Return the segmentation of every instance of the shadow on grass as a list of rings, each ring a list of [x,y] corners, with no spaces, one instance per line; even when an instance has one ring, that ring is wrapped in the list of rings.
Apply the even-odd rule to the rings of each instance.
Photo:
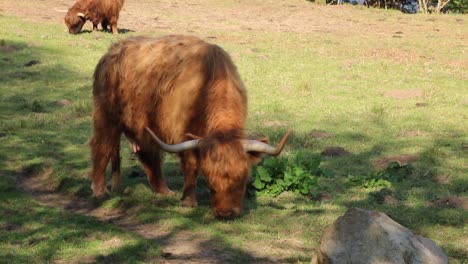
[[[60,99],[67,98],[67,91],[61,88],[59,83],[63,81],[60,76],[75,76],[79,74],[68,69],[59,64],[48,63],[48,55],[56,53],[55,50],[39,47],[26,43],[10,41],[3,39],[0,46],[0,85],[1,89],[0,98],[0,144],[5,155],[0,156],[0,167],[4,168],[13,163],[26,167],[33,163],[41,164],[45,160],[62,162],[66,159],[61,152],[70,142],[62,140],[61,127],[64,120],[54,121],[55,115],[64,112],[66,102],[60,103]],[[24,168],[16,168],[20,171]]]
[[[89,116],[91,109],[88,105],[76,106],[75,102],[69,107],[57,101],[66,97],[71,88],[61,89],[60,85],[67,76],[79,76],[80,72],[74,72],[57,64],[44,63],[54,51],[22,43],[5,42],[9,45],[17,47],[10,53],[0,53],[0,85],[7,88],[1,95],[0,118],[1,145],[0,166],[4,169],[5,179],[13,178],[18,174],[29,176],[45,176],[52,180],[52,189],[87,199],[91,199],[90,183],[86,176],[90,163],[87,143],[90,133],[90,121]],[[155,197],[149,186],[145,177],[128,178],[129,172],[128,166],[123,169],[124,179],[124,193],[112,197],[98,206],[105,207],[114,199],[121,200],[121,206],[131,212],[132,208],[144,206],[141,210],[135,211],[139,223],[152,223],[161,224],[168,221],[174,222],[173,228],[164,235],[156,235],[149,239],[129,234],[95,218],[66,212],[60,210],[39,205],[30,198],[20,193],[11,182],[1,182],[0,187],[3,190],[0,203],[0,210],[5,217],[1,219],[2,229],[2,244],[9,248],[5,255],[10,256],[13,262],[47,262],[59,260],[73,261],[76,255],[83,255],[91,261],[104,263],[142,261],[157,258],[151,253],[161,245],[175,245],[178,241],[170,240],[194,229],[220,222],[209,216],[209,193],[203,179],[199,177],[198,200],[201,207],[194,209],[180,208],[179,197]],[[269,260],[258,258],[249,253],[234,246],[221,235],[209,234],[198,243],[196,254],[174,256],[183,259],[210,259],[216,263],[252,263]],[[165,167],[168,184],[174,190],[182,190],[183,180],[178,163],[168,158]],[[107,236],[127,236],[125,240],[134,241],[129,245],[118,245],[110,251],[102,252],[93,247],[100,241],[105,244],[107,240]],[[81,88],[74,91],[79,97],[90,98],[91,92]],[[65,203],[63,207],[76,209],[76,205]],[[23,66],[32,60],[40,62],[29,66]],[[255,198],[249,204],[251,209],[256,207]],[[213,227],[212,233],[223,233],[220,229]],[[48,195],[47,191],[37,193],[33,195]],[[31,249],[20,252],[25,246]],[[125,194],[125,188],[130,188],[130,192]],[[96,233],[105,238],[95,238]]]
[[[56,86],[69,76],[78,76],[81,74],[71,70],[71,67],[67,67],[60,63],[54,63],[49,61],[51,55],[56,55],[59,51],[53,49],[48,47],[42,47],[38,44],[13,41],[6,39],[0,39],[0,84],[2,87],[2,99],[9,103],[18,103],[7,99],[15,95],[24,97],[27,100],[32,100],[36,98],[46,98],[59,92],[64,95],[69,91]],[[18,107],[11,109],[11,107],[4,107],[2,113],[9,113],[13,110],[18,110]],[[66,64],[66,59],[62,62]]]
[[[428,234],[433,230],[443,226],[452,232],[458,233],[465,229],[468,218],[466,211],[466,193],[468,186],[468,179],[466,175],[466,167],[461,163],[454,163],[450,165],[450,180],[441,183],[437,176],[448,174],[445,162],[453,162],[449,157],[467,157],[466,149],[463,144],[466,135],[458,129],[446,128],[445,133],[437,133],[431,138],[429,143],[414,154],[416,158],[407,162],[414,168],[404,175],[402,181],[389,179],[392,183],[389,196],[395,200],[389,202],[384,199],[383,187],[366,187],[362,185],[352,185],[347,178],[348,175],[364,178],[383,170],[376,161],[381,160],[388,162],[395,161],[406,165],[406,160],[397,155],[386,159],[381,159],[387,149],[393,149],[401,144],[398,139],[390,138],[377,142],[367,150],[338,157],[323,157],[324,165],[335,172],[332,187],[334,194],[334,203],[346,208],[359,207],[364,209],[384,212],[401,224],[430,238],[434,233]],[[453,237],[439,234],[435,239],[446,242],[438,244],[446,251],[448,256],[456,260],[468,259],[468,252],[460,242],[453,242],[451,239],[460,241],[460,237]],[[296,135],[289,147],[300,148],[308,144],[323,149],[323,144],[317,143],[321,139],[311,139],[309,135]],[[347,142],[367,140],[368,135],[355,133],[343,133],[335,136],[342,142]],[[446,196],[455,196],[464,199],[462,204],[436,203]],[[390,127],[384,122],[378,122],[383,132]],[[353,194],[354,199],[341,199],[341,194],[349,198],[349,194]]]
[[[118,33],[121,34],[125,34],[135,32],[134,30],[123,28],[118,28]],[[92,30],[82,30],[76,35],[86,34],[90,34],[96,32]],[[112,31],[108,30],[99,29],[98,32],[101,33],[107,33],[112,34]]]
[[[101,222],[92,217],[69,213],[59,209],[43,206],[17,191],[12,180],[8,179],[9,171],[0,171],[0,213],[2,217],[0,221],[0,254],[11,263],[38,263],[64,260],[66,262],[74,261],[99,262],[101,254],[108,254],[105,252],[117,252],[114,260],[120,262],[130,262],[136,258],[143,259],[157,255],[158,247],[146,240],[139,238],[109,224]]]
[[[450,241],[440,244],[448,254],[447,255],[455,260],[468,259],[468,254],[460,237],[447,234],[433,232],[440,227],[446,228],[445,232],[456,233],[464,232],[468,218],[466,211],[468,180],[466,176],[466,167],[461,160],[468,157],[465,145],[466,133],[455,127],[445,127],[443,131],[437,131],[428,136],[423,145],[416,145],[418,141],[411,142],[418,150],[414,152],[397,152],[393,157],[387,154],[399,149],[406,148],[406,143],[410,140],[406,136],[392,135],[387,131],[396,131],[384,118],[372,113],[369,118],[373,120],[374,129],[381,132],[384,136],[380,138],[376,135],[371,137],[368,131],[335,133],[331,131],[321,131],[317,133],[294,134],[287,144],[286,152],[299,149],[319,154],[328,146],[359,145],[366,145],[361,151],[351,151],[345,155],[331,156],[322,156],[322,166],[333,172],[333,177],[329,179],[321,177],[319,184],[324,192],[331,194],[333,203],[343,208],[359,207],[364,209],[381,211],[387,214],[404,226],[424,235],[437,241]],[[381,171],[392,161],[396,161],[401,165],[410,164],[413,169],[409,171],[402,181],[390,180],[392,184],[390,198],[395,200],[389,202],[383,199],[384,194],[380,192],[384,187],[364,187],[365,178],[372,177]],[[271,138],[277,138],[286,130],[286,126],[270,129],[258,128]],[[332,120],[332,126],[355,127],[352,120]],[[449,196],[454,196],[462,199],[462,204],[436,203]],[[351,184],[348,175],[362,180],[361,185]],[[440,182],[440,175],[448,177],[447,182]],[[285,208],[279,205],[279,211]]]
[[[2,152],[0,156],[0,167],[9,169],[4,171],[5,179],[12,178],[18,173],[28,176],[46,176],[52,180],[53,189],[91,200],[90,181],[84,177],[90,165],[87,142],[90,132],[89,108],[85,105],[82,109],[73,104],[69,110],[57,100],[65,97],[70,89],[60,89],[60,85],[65,77],[81,75],[57,64],[44,63],[54,51],[21,43],[5,41],[6,45],[11,45],[11,52],[0,54],[0,85],[6,88],[1,95],[0,117],[2,121],[0,127]],[[8,248],[4,255],[9,256],[15,263],[47,262],[59,260],[72,261],[80,254],[90,258],[88,261],[102,263],[143,261],[157,257],[150,254],[160,244],[177,242],[167,240],[164,236],[156,239],[139,238],[92,217],[69,213],[39,205],[16,190],[11,182],[2,181],[0,185],[2,191],[0,205],[2,230],[1,235],[2,244]],[[139,211],[137,217],[141,223],[149,222],[158,223],[174,219],[181,225],[176,225],[166,237],[172,237],[181,232],[207,223],[204,217],[210,200],[204,191],[204,182],[200,180],[201,193],[199,200],[201,207],[184,214],[179,211],[179,202],[177,198],[155,197],[149,188],[145,177],[125,180],[124,186],[135,190],[129,195],[133,200],[123,202],[127,209],[141,204],[147,207]],[[208,237],[200,243],[200,251],[209,245],[216,245],[216,252],[210,251],[208,258],[220,263],[232,257],[240,261],[255,259],[244,251],[232,247],[221,238],[212,239]],[[101,242],[105,244],[108,239],[95,238],[96,233],[103,236],[126,236],[125,240],[134,241],[129,245],[116,245],[114,249],[101,252],[92,245]],[[181,177],[166,177],[172,189],[182,189],[182,178],[175,162],[168,162],[165,167],[166,172]],[[79,96],[89,98],[91,93],[85,95],[83,90],[77,90]],[[223,256],[218,258],[217,253],[230,252],[230,257]],[[74,204],[63,204],[65,208],[76,208]],[[47,191],[33,194],[48,196]],[[23,66],[31,61],[40,62],[27,66]],[[25,246],[31,250],[21,251]],[[204,257],[203,253],[193,257]],[[107,206],[106,201],[101,205]]]
[[[79,74],[61,66],[36,64],[29,67],[24,66],[33,59],[39,61],[54,51],[31,47],[24,43],[7,43],[19,48],[7,53],[0,53],[0,85],[7,88],[0,98],[0,132],[6,134],[0,138],[2,149],[0,156],[0,166],[30,174],[38,174],[49,168],[53,168],[51,178],[57,181],[58,187],[61,191],[90,199],[89,181],[84,176],[90,165],[87,142],[90,133],[90,107],[86,104],[73,110],[64,110],[62,105],[49,98],[52,90],[56,99],[64,98],[70,89],[61,90],[57,85],[64,76]],[[239,222],[243,219],[227,222],[234,227],[226,231],[222,226],[224,222],[215,219],[209,215],[209,192],[203,179],[199,177],[197,197],[200,206],[192,210],[178,207],[180,194],[176,197],[155,197],[148,184],[145,175],[129,178],[131,167],[123,167],[123,192],[109,199],[121,199],[118,203],[120,207],[134,214],[139,223],[153,223],[162,225],[170,221],[174,223],[163,235],[157,234],[147,239],[140,238],[136,244],[118,247],[114,252],[97,256],[96,262],[117,262],[129,256],[144,261],[154,244],[169,246],[178,242],[170,239],[180,236],[191,239],[182,232],[189,232],[209,226],[210,230],[205,238],[196,243],[199,254],[171,256],[163,256],[191,260],[204,256],[216,263],[240,263],[273,262],[273,259],[257,258],[252,254],[235,246],[228,235],[218,235],[233,232],[251,232]],[[431,226],[444,225],[461,228],[467,217],[462,210],[425,206],[424,202],[447,194],[447,189],[458,195],[467,191],[467,180],[461,177],[441,187],[431,179],[439,166],[439,149],[443,148],[456,154],[467,155],[459,148],[462,137],[440,138],[432,139],[433,144],[417,154],[420,156],[415,174],[395,186],[395,193],[402,201],[414,195],[420,204],[415,206],[395,205],[381,205],[370,193],[367,197],[352,201],[335,198],[335,203],[345,208],[356,206],[385,212],[404,225],[417,230],[419,226]],[[3,224],[12,224],[18,226],[39,225],[35,229],[16,229],[1,236],[12,244],[24,246],[40,245],[39,262],[52,260],[60,256],[55,255],[61,243],[81,246],[89,234],[107,232],[122,234],[112,227],[93,218],[71,214],[64,216],[62,211],[42,207],[35,204],[31,207],[22,207],[23,196],[6,183],[2,183],[3,194],[0,206],[5,216]],[[387,149],[400,142],[383,138],[366,150],[341,157],[323,157],[324,164],[335,173],[335,177],[326,182],[335,196],[346,195],[352,192],[352,188],[347,186],[347,175],[367,175],[375,171],[373,162]],[[268,217],[269,213],[275,214],[288,209],[280,202],[273,200],[260,208],[255,193],[245,201],[245,217],[254,217],[258,210],[264,210],[263,221],[266,226],[281,222],[286,225],[299,216],[315,217],[325,213],[324,209],[296,208],[277,218]],[[308,149],[315,152],[322,144],[319,139],[297,134],[292,136],[286,150],[293,152],[298,149]],[[177,161],[169,157],[164,168],[168,185],[174,190],[182,190],[183,180]],[[364,142],[370,140],[371,136],[363,132],[347,132],[334,136],[344,142]],[[261,127],[260,131],[267,135],[272,143],[276,143],[286,131],[285,127]],[[467,257],[467,251],[451,245],[446,245],[456,258]],[[27,253],[10,256],[20,262],[35,262],[35,257]],[[382,130],[388,129],[390,125],[378,120],[374,123]],[[306,204],[307,199],[299,198],[289,203]],[[90,91],[81,91],[81,97],[90,99]],[[335,126],[346,126],[347,122],[337,122]],[[142,174],[141,166],[137,165],[137,174]],[[44,219],[40,225],[34,219]],[[11,206],[6,201],[12,201],[17,205]],[[26,238],[34,239],[27,242],[21,242]],[[462,174],[464,168],[455,168]],[[276,112],[284,112],[279,107]]]

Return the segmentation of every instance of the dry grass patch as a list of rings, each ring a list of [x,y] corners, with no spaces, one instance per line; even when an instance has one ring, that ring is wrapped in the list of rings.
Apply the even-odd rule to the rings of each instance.
[[[420,89],[412,89],[410,90],[395,90],[385,91],[384,94],[385,97],[397,99],[406,99],[421,98],[425,95],[424,90]]]
[[[392,156],[388,156],[382,157],[372,162],[375,168],[378,169],[383,169],[391,162],[397,162],[401,166],[419,161],[420,159],[419,155],[411,154],[402,154],[400,155]]]

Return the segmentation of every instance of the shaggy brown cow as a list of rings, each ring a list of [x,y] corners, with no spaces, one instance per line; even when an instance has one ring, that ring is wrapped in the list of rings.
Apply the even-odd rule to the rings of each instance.
[[[217,217],[235,217],[241,215],[243,199],[248,181],[250,169],[249,160],[258,161],[261,154],[278,155],[285,145],[289,132],[285,134],[276,148],[258,140],[247,140],[244,129],[247,112],[247,100],[246,91],[237,71],[228,54],[218,46],[207,43],[195,37],[183,36],[167,36],[155,39],[140,37],[134,37],[114,44],[98,63],[94,75],[94,135],[91,141],[93,167],[92,176],[92,188],[95,196],[100,197],[106,195],[105,180],[105,171],[108,160],[112,159],[112,188],[117,189],[120,184],[120,161],[119,152],[121,135],[123,132],[132,144],[140,160],[143,164],[149,182],[157,193],[171,194],[162,177],[160,149],[179,154],[184,175],[182,205],[193,207],[197,205],[195,191],[198,170],[204,175],[211,190],[211,204]],[[172,145],[164,143],[159,138]]]
[[[102,28],[107,31],[109,23],[113,34],[118,34],[117,26],[117,22],[119,18],[119,13],[124,3],[124,0],[79,0],[70,8],[69,8],[64,20],[71,34],[78,34],[87,20],[93,21],[93,30],[97,30],[98,24],[101,24]]]

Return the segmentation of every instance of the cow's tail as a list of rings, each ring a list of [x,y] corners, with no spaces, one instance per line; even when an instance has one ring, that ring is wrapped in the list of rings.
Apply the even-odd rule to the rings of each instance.
[[[118,97],[117,92],[119,85],[120,81],[119,77],[121,56],[122,56],[122,45],[120,42],[112,45],[108,52],[101,58],[96,67],[94,72],[93,91],[95,107],[105,107],[108,109],[116,109],[118,102],[117,103]]]
[[[97,88],[102,89],[106,87],[117,87],[119,83],[120,69],[121,62],[124,54],[124,43],[118,42],[111,46],[108,52],[101,58],[96,67],[94,74],[94,83],[95,89]]]

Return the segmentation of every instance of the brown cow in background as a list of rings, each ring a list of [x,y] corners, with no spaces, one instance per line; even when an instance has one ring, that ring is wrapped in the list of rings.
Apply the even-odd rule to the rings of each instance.
[[[142,37],[134,37],[114,44],[98,63],[94,75],[94,111],[93,115],[94,133],[91,143],[93,167],[91,176],[94,196],[101,197],[106,194],[105,172],[108,161],[112,159],[112,188],[117,189],[120,184],[120,137],[123,132],[131,143],[144,167],[147,177],[155,192],[163,194],[171,194],[162,176],[161,167],[161,150],[179,154],[184,175],[182,205],[193,207],[197,205],[195,190],[198,170],[204,175],[211,192],[211,202],[215,215],[223,218],[240,216],[242,209],[243,200],[250,173],[250,161],[259,161],[261,153],[277,156],[285,145],[289,132],[285,134],[276,148],[260,141],[247,139],[244,130],[247,113],[247,98],[246,91],[235,66],[226,52],[218,46],[207,43],[195,37],[183,36],[168,36],[155,39]]]
[[[98,24],[100,24],[105,31],[108,31],[108,25],[110,25],[113,34],[118,34],[117,24],[119,17],[119,13],[124,3],[124,0],[78,0],[68,11],[64,19],[70,34],[78,34],[87,20],[93,21],[93,30],[97,30]]]

